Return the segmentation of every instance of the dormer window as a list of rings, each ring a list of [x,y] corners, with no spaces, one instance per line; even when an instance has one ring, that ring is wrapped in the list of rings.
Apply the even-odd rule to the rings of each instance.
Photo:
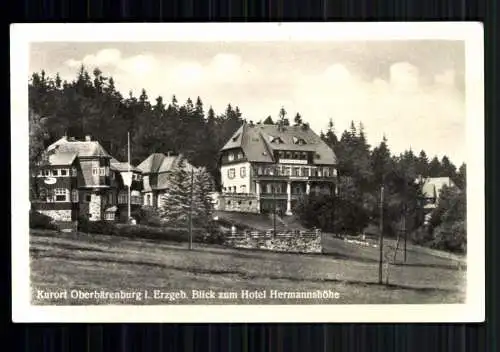
[[[294,136],[293,139],[293,143],[295,144],[302,145],[306,144],[305,140],[301,138],[297,137]]]
[[[236,142],[237,141],[240,135],[240,133],[239,133],[231,139],[233,140],[231,141]]]
[[[282,139],[280,137],[276,137],[270,136],[269,138],[271,143],[279,144],[283,144],[284,143]]]
[[[238,159],[243,159],[243,153],[241,152],[239,152],[237,156]]]
[[[234,159],[234,154],[233,153],[229,153],[228,156],[228,161],[233,161]]]

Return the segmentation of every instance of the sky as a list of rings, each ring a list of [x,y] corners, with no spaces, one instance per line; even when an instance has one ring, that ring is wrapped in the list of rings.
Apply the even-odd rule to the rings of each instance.
[[[207,110],[210,105],[218,113],[222,113],[228,103],[239,107],[245,119],[257,122],[271,115],[275,120],[282,105],[292,121],[298,111],[317,133],[326,130],[329,119],[333,120],[337,136],[349,127],[351,121],[363,123],[368,140],[372,147],[378,145],[385,134],[392,153],[399,153],[410,148],[416,153],[423,149],[430,157],[447,155],[458,167],[466,158],[465,130],[466,120],[465,97],[465,47],[463,41],[440,40],[309,42],[117,42],[32,43],[30,49],[30,73],[43,70],[52,77],[57,71],[63,79],[73,80],[82,63],[91,71],[98,66],[105,76],[113,76],[117,88],[126,97],[131,90],[136,97],[144,87],[152,103],[160,94],[168,104],[175,93],[179,103],[200,96]]]

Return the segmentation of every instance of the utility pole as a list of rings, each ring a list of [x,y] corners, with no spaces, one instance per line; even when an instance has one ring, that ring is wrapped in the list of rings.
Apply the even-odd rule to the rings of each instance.
[[[128,174],[130,178],[129,182],[128,183],[128,223],[130,223],[131,219],[131,185],[132,179],[130,159],[130,132],[128,132],[127,135],[128,143],[127,141],[128,157]]]
[[[191,168],[191,180],[190,195],[190,199],[189,218],[189,250],[193,249],[192,248],[192,214],[193,200],[193,196],[194,176],[194,170],[195,169]]]
[[[277,167],[275,167],[273,173],[272,191],[273,193],[273,237],[277,236],[276,235],[276,191],[275,174],[277,171]]]
[[[404,261],[406,264],[407,258],[407,230],[406,225],[407,209],[407,205],[405,202],[404,206],[403,223],[404,245]]]
[[[379,222],[380,227],[379,248],[379,284],[382,284],[383,280],[382,276],[383,266],[383,246],[384,242],[383,231],[384,230],[383,223],[383,217],[384,195],[384,187],[382,184],[380,192],[380,224]]]

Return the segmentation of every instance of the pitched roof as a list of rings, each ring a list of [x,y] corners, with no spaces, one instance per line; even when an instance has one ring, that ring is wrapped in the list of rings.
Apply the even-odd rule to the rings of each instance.
[[[104,157],[111,158],[111,157],[98,141],[83,141],[69,140],[65,137],[62,138],[50,145],[47,149],[48,152],[53,151],[58,154],[59,153],[75,153],[79,157]]]
[[[265,124],[251,125],[245,123],[237,130],[224,146],[221,150],[222,151],[238,148],[242,148],[247,159],[252,162],[273,162],[273,152],[274,150],[315,152],[318,156],[314,158],[314,164],[337,164],[337,159],[333,150],[327,146],[325,142],[311,129],[300,126],[286,126],[283,130],[277,125],[267,125]],[[297,144],[298,140],[304,144]],[[279,141],[279,143],[273,143],[273,141]]]
[[[120,172],[128,172],[129,170],[129,163],[127,162],[120,162],[114,158],[113,157],[110,161],[110,169]],[[138,168],[132,165],[130,165],[130,170],[133,171],[137,172],[141,172]]]
[[[150,174],[149,179],[143,179],[143,191],[160,190],[168,188],[168,172],[172,170],[182,158],[182,155],[168,156],[162,153],[153,153],[141,163],[136,168],[144,174]],[[186,161],[185,164],[185,171],[190,171],[196,168]]]
[[[452,187],[455,186],[454,182],[448,177],[436,177],[432,178],[426,178],[423,183],[422,190],[423,194],[428,198],[435,198],[439,197],[440,192],[444,186]]]
[[[68,152],[59,152],[61,153],[57,153],[49,155],[49,163],[50,165],[61,166],[67,166],[72,165],[77,155],[76,153]]]

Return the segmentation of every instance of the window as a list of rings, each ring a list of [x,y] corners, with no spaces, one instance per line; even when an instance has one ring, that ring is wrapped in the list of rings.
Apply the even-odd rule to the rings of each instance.
[[[115,213],[113,212],[106,212],[105,215],[105,220],[115,220]]]
[[[280,159],[284,158],[284,152],[283,151],[279,151],[278,154],[278,155]]]
[[[77,191],[77,189],[73,189],[72,192],[72,202],[74,203],[78,203],[79,199],[78,189]]]
[[[86,203],[90,203],[92,198],[91,195],[92,194],[86,193],[84,197],[85,197],[85,201]]]
[[[238,154],[238,159],[243,159],[243,154],[244,153],[240,152]]]
[[[228,156],[228,161],[233,161],[234,159],[234,154],[233,153],[229,153]]]
[[[60,172],[60,176],[68,176],[68,169],[61,169]]]
[[[112,180],[116,179],[115,178],[115,172],[111,171],[110,174]]]
[[[72,176],[75,177],[77,176],[77,170],[74,166],[72,169]]]
[[[105,176],[106,172],[106,168],[105,167],[101,167],[100,169],[99,167],[99,176]]]
[[[147,205],[151,206],[152,204],[151,194],[148,194],[146,198],[147,200]]]
[[[294,155],[294,159],[299,159],[300,158],[300,154],[297,152],[295,152]]]
[[[44,170],[44,176],[49,176],[50,174],[50,170],[46,170],[48,169]]]
[[[120,193],[118,197],[118,203],[123,204],[129,203],[128,202],[128,198],[126,193]]]
[[[287,152],[286,154],[286,158],[289,159],[293,158],[292,157],[292,153],[291,152]]]
[[[110,171],[109,167],[105,167],[105,176],[109,176],[110,175]]]
[[[93,168],[92,171],[92,175],[96,176],[97,175],[99,174],[99,169],[97,168]]]
[[[57,202],[68,202],[69,200],[69,191],[70,190],[61,188],[62,189],[56,189],[54,190],[55,200]]]
[[[240,188],[240,193],[246,193],[246,185],[241,185]]]
[[[228,178],[231,179],[235,178],[235,170],[234,168],[230,168],[229,170],[228,168]]]
[[[302,168],[301,171],[301,176],[305,176],[304,177],[308,176],[308,168]]]
[[[55,201],[54,195],[54,191],[52,190],[45,189],[41,189],[41,190],[40,194],[41,198],[46,200],[46,202],[50,202],[50,203]]]
[[[263,170],[262,167],[259,167],[258,170],[258,175],[262,175],[263,174]]]
[[[51,172],[52,176],[53,176],[57,177],[58,175],[58,169],[54,169],[50,171],[53,171]]]
[[[240,170],[240,177],[242,178],[246,177],[246,169],[245,167],[241,167]]]
[[[114,197],[113,193],[108,193],[108,204],[114,204]]]
[[[301,170],[297,167],[294,167],[292,171],[292,175],[295,176],[299,176],[299,170]]]

